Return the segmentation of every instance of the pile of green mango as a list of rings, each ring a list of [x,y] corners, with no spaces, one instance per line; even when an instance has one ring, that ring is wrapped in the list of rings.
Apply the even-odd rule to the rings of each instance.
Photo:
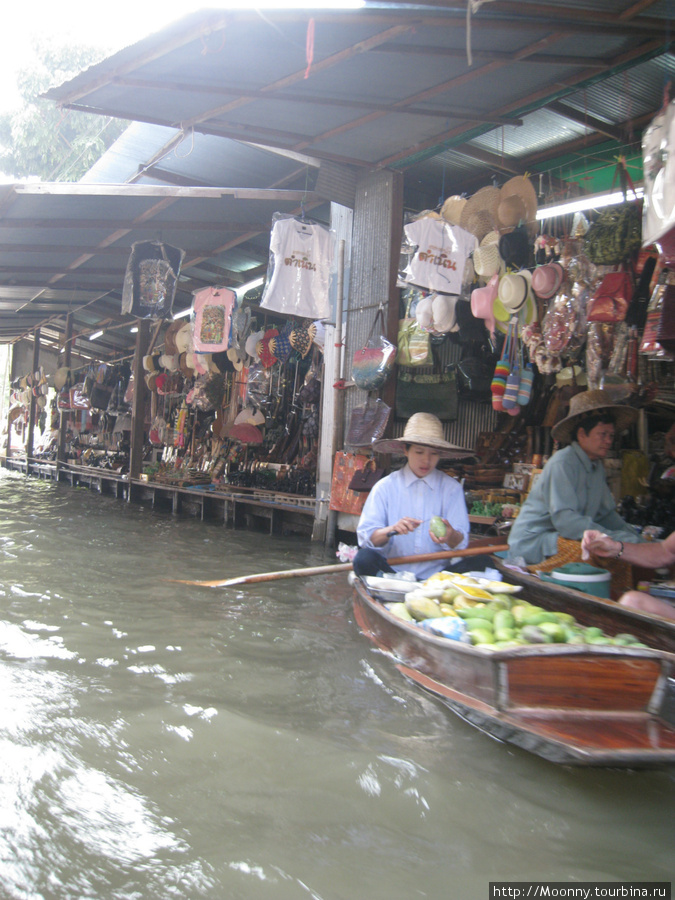
[[[402,619],[412,622],[444,616],[457,616],[463,619],[472,644],[486,648],[501,649],[533,644],[549,644],[558,643],[646,647],[633,634],[624,633],[611,637],[597,627],[586,627],[579,624],[571,614],[547,610],[507,593],[494,593],[491,602],[481,602],[469,599],[449,584],[437,598],[426,596],[419,590],[408,593],[404,603],[389,604],[389,610]]]

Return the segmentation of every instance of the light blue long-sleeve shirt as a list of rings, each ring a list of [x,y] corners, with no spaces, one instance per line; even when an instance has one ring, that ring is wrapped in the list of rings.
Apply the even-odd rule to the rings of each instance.
[[[614,539],[633,544],[641,540],[638,534],[616,511],[616,504],[608,485],[602,461],[592,461],[576,441],[553,455],[547,463],[516,518],[508,538],[510,557],[524,557],[526,564],[536,564],[557,553],[558,537],[580,541],[586,529],[598,529]]]
[[[360,547],[374,549],[387,558],[439,552],[448,549],[447,545],[434,543],[429,534],[429,524],[432,517],[437,516],[444,518],[458,531],[465,535],[455,550],[468,546],[470,526],[463,488],[455,479],[435,469],[424,478],[418,478],[407,465],[402,469],[394,472],[377,482],[367,499],[357,527],[357,539]],[[376,529],[393,525],[404,517],[410,517],[422,520],[422,524],[411,533],[404,535],[395,535],[383,546],[375,547],[369,539]],[[442,560],[394,566],[397,570],[413,571],[419,580],[424,580],[434,573],[442,570],[449,560]]]

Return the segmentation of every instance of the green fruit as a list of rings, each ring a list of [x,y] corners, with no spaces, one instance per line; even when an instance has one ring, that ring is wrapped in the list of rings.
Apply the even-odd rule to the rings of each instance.
[[[511,612],[516,622],[522,624],[525,617],[532,614],[532,608],[527,604],[519,603],[511,606]]]
[[[495,630],[502,628],[515,629],[515,618],[509,610],[497,610],[494,615],[493,619]]]
[[[587,639],[587,643],[594,645],[608,645],[612,643],[611,639],[605,636],[592,636]]]
[[[492,644],[495,639],[491,630],[483,629],[477,629],[470,632],[470,637],[473,645],[477,645]]]
[[[496,642],[508,642],[512,641],[515,637],[516,633],[514,629],[506,627],[500,628],[495,628],[494,635]]]
[[[539,625],[543,623],[549,623],[560,624],[555,613],[545,611],[541,611],[536,613],[525,616],[525,617],[522,621],[524,625]]]
[[[491,604],[489,605],[476,607],[472,609],[473,615],[471,618],[479,618],[484,619],[490,622],[494,620],[497,610],[496,611]]]
[[[510,594],[502,593],[496,593],[493,595],[495,601],[500,601],[504,603],[506,608],[511,609],[515,604],[514,595]]]
[[[626,642],[626,644],[634,644],[639,642],[639,640],[636,636],[629,633],[620,633],[615,636],[615,640],[621,639],[621,640]]]
[[[570,637],[569,637],[567,642],[571,644],[585,644],[587,643],[586,639],[584,635],[579,633],[575,633]]]
[[[443,603],[452,603],[458,595],[460,593],[456,588],[450,587],[444,589],[442,595],[441,599]]]
[[[405,603],[401,602],[402,603],[393,603],[387,607],[392,614],[403,621],[415,621],[406,607]]]
[[[565,643],[567,640],[567,631],[560,623],[543,622],[537,627],[545,634],[550,636],[554,643]]]
[[[577,624],[575,618],[570,614],[562,612],[556,612],[555,614],[558,620],[563,624],[573,626]]]
[[[553,643],[553,638],[541,630],[540,627],[533,625],[525,625],[520,632],[522,638],[526,640],[529,643]]]
[[[474,618],[464,619],[468,631],[471,632],[475,630],[484,630],[493,633],[492,623],[484,619]]]
[[[427,618],[439,617],[441,613],[439,602],[423,596],[416,592],[406,595],[405,605],[411,616],[418,621]]]
[[[440,517],[434,516],[430,521],[429,528],[430,532],[437,538],[441,538],[445,537],[447,530],[447,526]]]
[[[587,638],[594,637],[603,637],[604,635],[603,631],[598,627],[593,626],[585,628],[584,633]]]

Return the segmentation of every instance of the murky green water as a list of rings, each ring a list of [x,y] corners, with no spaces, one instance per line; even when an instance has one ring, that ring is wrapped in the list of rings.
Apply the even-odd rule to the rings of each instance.
[[[673,876],[675,772],[578,771],[554,766],[483,736],[404,681],[388,658],[378,652],[357,632],[344,576],[297,579],[217,591],[167,583],[166,578],[214,578],[328,562],[321,548],[295,538],[273,538],[157,513],[137,505],[0,470],[0,897],[13,898],[265,900],[402,900],[406,898],[487,898],[489,880],[668,880]]]

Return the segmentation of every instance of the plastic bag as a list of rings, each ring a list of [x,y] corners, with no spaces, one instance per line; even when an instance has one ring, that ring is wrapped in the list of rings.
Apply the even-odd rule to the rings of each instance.
[[[396,349],[382,333],[375,333],[379,322],[382,332],[386,329],[382,304],[380,304],[372,327],[363,347],[354,353],[352,361],[352,379],[358,387],[366,391],[375,390],[382,386],[393,371],[395,360]]]

